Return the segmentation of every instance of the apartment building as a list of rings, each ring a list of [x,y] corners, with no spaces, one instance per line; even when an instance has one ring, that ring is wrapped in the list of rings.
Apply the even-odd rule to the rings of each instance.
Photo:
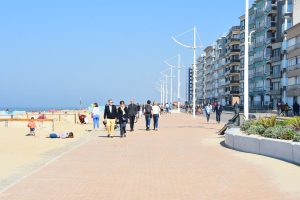
[[[300,103],[300,23],[297,24],[286,31],[287,43],[287,51],[286,49],[288,65],[287,70],[288,83],[287,90],[287,95],[286,102],[291,106],[294,102]]]
[[[202,55],[197,59],[197,75],[196,90],[196,94],[197,104],[201,104],[204,103],[205,95],[205,77],[204,73],[205,61],[204,59],[205,57],[206,56]]]
[[[289,50],[291,36],[288,36],[287,31],[293,32],[292,26],[295,22],[300,23],[300,0],[256,0],[249,10],[249,30],[251,43],[249,45],[249,101],[250,109],[254,110],[263,109],[273,109],[277,107],[278,102],[287,102],[290,104],[295,101],[295,96],[291,97],[291,87],[294,83],[288,68],[293,61],[289,61],[292,55]],[[202,63],[201,67],[204,78],[198,78],[198,84],[202,86],[201,90],[203,93],[198,92],[200,100],[204,95],[205,102],[221,101],[223,105],[231,105],[237,102],[244,104],[244,71],[245,41],[249,41],[245,37],[245,16],[240,16],[240,26],[233,26],[225,37],[219,38],[213,45],[206,47],[201,61]],[[295,62],[298,63],[298,57]]]
[[[189,67],[187,70],[187,77],[188,75],[187,80],[188,80],[187,87],[187,100],[190,104],[193,100],[193,71],[192,67]]]
[[[229,31],[226,37],[226,42],[225,47],[226,51],[225,58],[225,99],[226,105],[232,105],[236,102],[239,102],[239,88],[240,74],[239,70],[240,62],[240,26],[233,26]]]

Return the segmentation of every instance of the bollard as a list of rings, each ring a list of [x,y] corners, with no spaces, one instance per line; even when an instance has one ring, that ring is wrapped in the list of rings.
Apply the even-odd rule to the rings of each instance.
[[[8,121],[5,121],[5,127],[8,127]]]
[[[75,125],[77,123],[76,116],[76,114],[74,114]]]
[[[59,121],[61,121],[61,114],[59,114]]]

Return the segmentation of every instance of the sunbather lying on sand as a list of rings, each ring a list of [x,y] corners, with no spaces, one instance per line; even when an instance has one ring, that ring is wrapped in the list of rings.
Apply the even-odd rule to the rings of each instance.
[[[60,134],[58,133],[51,133],[49,134],[49,138],[63,138],[61,139],[69,138],[74,138],[74,136],[73,132],[68,132]]]

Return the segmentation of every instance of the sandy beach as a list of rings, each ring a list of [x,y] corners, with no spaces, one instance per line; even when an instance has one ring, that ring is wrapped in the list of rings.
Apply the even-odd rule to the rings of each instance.
[[[4,188],[16,180],[20,179],[23,176],[30,173],[52,159],[67,151],[75,146],[85,142],[96,135],[95,131],[91,132],[87,131],[92,129],[91,119],[89,119],[89,124],[85,125],[79,124],[78,119],[76,125],[75,123],[74,112],[67,111],[72,114],[65,115],[65,111],[51,115],[49,112],[46,116],[55,120],[55,133],[72,132],[75,134],[75,138],[71,139],[53,139],[47,138],[49,134],[53,132],[51,122],[36,123],[37,125],[36,136],[25,136],[29,131],[27,127],[27,122],[9,122],[8,127],[6,127],[4,122],[0,122],[0,158],[1,162],[0,169],[0,190]],[[28,117],[34,116],[36,119],[37,113],[29,113],[28,112]],[[27,116],[16,116],[19,118],[26,118]],[[60,120],[58,114],[61,113]]]

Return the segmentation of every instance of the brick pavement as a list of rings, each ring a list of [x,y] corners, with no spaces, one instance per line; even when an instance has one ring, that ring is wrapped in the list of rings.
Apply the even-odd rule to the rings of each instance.
[[[204,123],[204,118],[193,119],[185,114],[173,114],[161,118],[159,131],[145,132],[142,119],[134,133],[128,133],[128,138],[108,138],[102,133],[83,145],[73,150],[0,194],[0,199],[7,200],[118,200],[184,200],[206,200],[240,199],[244,200],[261,199],[272,199],[276,200],[291,199],[300,199],[300,194],[285,189],[286,182],[280,182],[280,178],[274,177],[274,173],[300,173],[299,167],[277,160],[260,156],[242,153],[225,148],[219,143],[224,139],[215,134],[221,125]],[[286,170],[276,171],[276,166],[283,166]],[[288,181],[295,181],[292,176]],[[273,166],[273,170],[267,169]]]

